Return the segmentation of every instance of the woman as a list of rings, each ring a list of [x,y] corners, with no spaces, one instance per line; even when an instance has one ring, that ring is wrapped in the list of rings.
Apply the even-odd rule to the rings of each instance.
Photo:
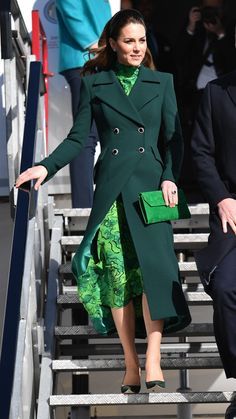
[[[123,10],[114,15],[106,27],[106,44],[99,49],[97,55],[84,66],[84,73],[92,73],[82,78],[81,99],[76,120],[68,136],[49,157],[20,175],[16,183],[17,187],[31,179],[37,179],[35,190],[44,181],[50,178],[77,155],[83,146],[90,128],[91,119],[95,119],[101,141],[101,152],[95,168],[95,179],[96,187],[93,206],[84,238],[72,262],[72,270],[77,280],[80,297],[97,331],[104,334],[117,330],[124,350],[126,370],[121,390],[123,392],[140,392],[140,372],[138,356],[135,347],[135,336],[147,336],[146,379],[147,388],[164,387],[165,383],[160,365],[160,347],[163,330],[167,333],[179,330],[189,324],[191,319],[183,294],[179,277],[178,265],[173,248],[173,236],[171,223],[165,222],[145,226],[138,207],[138,193],[162,188],[166,205],[173,206],[178,202],[176,180],[179,173],[182,157],[182,139],[171,75],[151,70],[152,60],[146,45],[146,30],[142,16],[136,10]],[[156,146],[161,125],[165,142],[163,161]]]

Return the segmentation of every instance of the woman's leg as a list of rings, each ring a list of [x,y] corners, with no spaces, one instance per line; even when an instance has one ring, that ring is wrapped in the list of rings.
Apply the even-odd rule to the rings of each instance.
[[[124,351],[125,360],[126,372],[124,379],[123,384],[130,385],[139,385],[140,381],[140,373],[138,356],[136,351],[135,344],[135,317],[134,306],[132,301],[130,301],[129,304],[124,307],[118,308],[111,308],[113,317],[120,340]]]
[[[143,314],[147,335],[147,341],[146,364],[146,381],[151,381],[158,380],[163,381],[163,375],[160,364],[161,358],[160,348],[162,336],[164,321],[162,320],[151,320],[150,312],[149,309],[147,299],[145,294],[143,294],[142,305],[143,303]]]

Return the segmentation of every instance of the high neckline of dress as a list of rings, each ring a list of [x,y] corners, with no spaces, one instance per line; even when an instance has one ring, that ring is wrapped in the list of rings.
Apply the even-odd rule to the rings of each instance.
[[[117,62],[115,67],[115,71],[117,75],[118,76],[131,77],[137,74],[138,74],[139,70],[140,67],[136,67],[123,64]]]

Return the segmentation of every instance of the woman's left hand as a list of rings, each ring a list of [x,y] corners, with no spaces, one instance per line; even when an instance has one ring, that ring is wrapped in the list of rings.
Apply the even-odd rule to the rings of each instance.
[[[176,185],[174,182],[166,180],[162,182],[161,187],[166,206],[175,207],[178,203],[178,190]]]

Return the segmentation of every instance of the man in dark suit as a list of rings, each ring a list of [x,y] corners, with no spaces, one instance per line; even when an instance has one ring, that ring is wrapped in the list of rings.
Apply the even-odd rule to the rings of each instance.
[[[199,3],[201,7],[196,6],[191,8],[189,12],[188,21],[185,27],[181,32],[176,47],[177,85],[177,93],[180,113],[185,143],[185,155],[181,178],[181,185],[192,195],[193,186],[196,190],[196,181],[193,177],[192,170],[192,163],[190,154],[190,141],[192,134],[193,125],[203,90],[207,83],[229,72],[233,71],[236,67],[236,52],[234,48],[234,29],[233,25],[229,23],[229,18],[225,16],[223,5],[223,0],[201,0]]]
[[[204,91],[195,125],[192,141],[193,158],[196,169],[197,178],[202,191],[210,205],[210,234],[208,246],[196,254],[196,259],[201,279],[205,287],[206,292],[212,297],[214,313],[213,321],[216,340],[225,372],[227,378],[236,378],[236,251],[236,70],[216,80],[209,83]],[[232,402],[226,411],[225,418],[230,419],[236,418],[236,402]]]

